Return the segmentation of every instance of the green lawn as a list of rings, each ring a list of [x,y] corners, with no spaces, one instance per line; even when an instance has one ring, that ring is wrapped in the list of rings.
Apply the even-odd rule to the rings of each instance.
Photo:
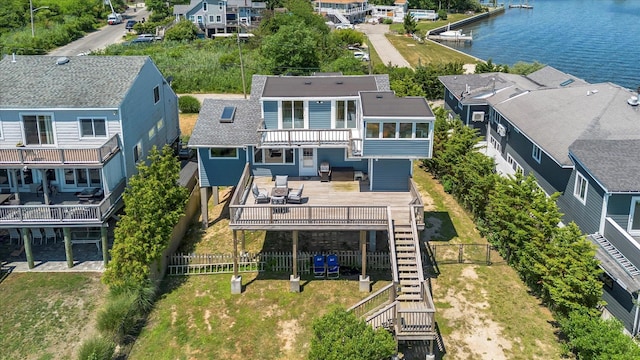
[[[100,274],[86,273],[14,273],[8,275],[0,284],[1,303],[0,330],[0,359],[76,359],[77,351],[83,340],[95,334],[95,314],[101,303],[105,288],[100,282]]]
[[[387,34],[386,37],[405,59],[409,62],[412,67],[415,67],[419,64],[432,64],[458,62],[465,64],[470,63],[474,64],[478,61],[470,56],[452,49],[434,41],[426,41],[419,43],[412,38],[401,35]]]
[[[331,305],[351,306],[364,297],[355,280],[323,281],[302,277],[303,292],[295,294],[289,292],[288,274],[243,274],[244,293],[238,296],[230,295],[230,274],[169,278],[164,285],[164,294],[156,305],[148,324],[134,346],[130,358],[135,359],[157,358],[164,359],[304,359],[308,353],[313,319],[329,311]],[[447,353],[444,359],[487,359],[494,358],[523,359],[560,359],[560,346],[555,337],[552,317],[536,298],[530,296],[515,272],[497,257],[493,266],[457,264],[439,266],[440,274],[433,282],[438,325],[443,335]],[[430,198],[425,217],[438,219],[442,226],[438,231],[440,243],[487,243],[479,234],[470,218],[428,173],[416,167],[414,178],[425,195]],[[211,208],[210,217],[216,220],[205,233],[194,228],[185,250],[197,252],[231,252],[231,233],[228,227],[227,208],[222,204]],[[246,245],[247,251],[260,251],[264,240],[265,232],[247,233]],[[384,286],[387,281],[377,281],[374,290]],[[221,200],[228,199],[226,192],[221,192]],[[381,279],[381,275],[372,275],[372,279]]]
[[[471,17],[471,15],[461,14],[449,14],[446,20],[426,21],[426,20],[418,22],[417,27],[418,30],[423,30],[427,31],[452,23]],[[395,23],[390,25],[390,31],[400,33],[404,33],[403,23]]]

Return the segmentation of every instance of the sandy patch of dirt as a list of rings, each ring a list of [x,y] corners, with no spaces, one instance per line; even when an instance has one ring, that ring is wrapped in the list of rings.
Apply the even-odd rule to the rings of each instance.
[[[293,319],[291,320],[283,321],[279,321],[278,326],[280,330],[278,333],[278,337],[284,344],[282,349],[285,351],[292,351],[296,336],[301,330],[297,320]]]
[[[190,136],[192,132],[196,122],[199,114],[184,114],[180,113],[179,116],[180,130],[182,135],[185,135]]]
[[[212,327],[209,321],[210,317],[211,317],[211,313],[209,309],[207,309],[204,314],[204,321],[207,327],[208,332],[210,332],[212,331]]]
[[[475,282],[478,278],[476,271],[476,266],[468,266],[463,269],[461,277],[466,283],[464,290],[457,292],[453,289],[448,289],[443,300],[451,306],[440,310],[443,317],[449,319],[449,325],[452,330],[450,336],[445,336],[444,341],[448,351],[448,355],[453,359],[463,359],[504,360],[509,359],[504,351],[509,351],[513,346],[512,342],[503,337],[500,325],[489,318],[486,311],[490,306],[487,300],[487,294],[485,290],[476,289]],[[437,288],[437,280],[433,284]]]

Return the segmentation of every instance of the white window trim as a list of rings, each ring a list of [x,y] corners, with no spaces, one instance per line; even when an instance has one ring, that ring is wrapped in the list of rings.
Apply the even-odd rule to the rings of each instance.
[[[627,226],[627,231],[630,235],[634,236],[638,236],[640,235],[640,231],[638,230],[632,230],[633,220],[633,218],[635,214],[635,204],[640,201],[640,196],[633,196],[631,200],[629,215],[629,218]]]
[[[494,149],[500,153],[502,149],[501,144],[496,138],[491,135],[490,136],[490,144],[491,144],[493,149]]]
[[[214,148],[232,148],[234,147],[211,147],[213,148],[209,148],[208,151],[209,159],[222,160],[235,160],[239,159],[239,149],[235,147],[236,151],[236,156],[234,157],[219,157],[211,156],[211,149]]]
[[[133,148],[134,163],[137,164],[144,160],[144,153],[143,151],[142,142],[138,142]],[[136,162],[135,157],[137,156],[136,147],[139,148],[139,154],[138,159]]]
[[[524,170],[520,164],[515,160],[511,154],[507,153],[507,162],[510,166],[513,171],[513,167],[515,164],[515,168],[514,170],[516,174],[519,170],[524,176]]]
[[[472,122],[483,122],[484,120],[485,112],[481,111],[475,111],[473,112],[472,113],[472,119],[471,117]],[[479,119],[475,119],[478,115]]]
[[[91,139],[95,139],[97,138],[99,139],[108,138],[109,136],[108,122],[106,117],[99,117],[86,116],[82,117],[77,117],[78,131],[80,141],[81,140]],[[82,127],[81,120],[83,120],[84,119],[91,119],[92,121],[97,120],[104,120],[105,124],[105,135],[103,136],[83,136],[82,133]],[[95,127],[94,129],[94,134],[95,132]]]
[[[262,157],[261,162],[255,162],[255,155],[256,147],[253,147],[250,154],[253,164],[257,165],[278,166],[286,166],[297,165],[297,158],[299,154],[296,153],[295,149],[287,148],[262,148]],[[282,149],[283,153],[283,162],[279,163],[270,163],[264,162],[264,151],[270,149]],[[293,150],[293,162],[289,163],[285,161],[286,159],[283,152],[289,149]]]
[[[372,140],[389,141],[395,141],[399,140],[406,141],[412,141],[417,140],[422,141],[431,140],[434,125],[433,122],[426,122],[429,126],[428,137],[422,138],[416,137],[417,123],[425,123],[423,122],[401,121],[366,121],[363,131],[364,133],[364,139]],[[399,137],[400,127],[401,123],[412,123],[412,134],[410,138],[403,138]],[[396,125],[395,138],[384,138],[383,135],[384,131],[383,126],[386,123],[395,123]],[[366,137],[367,128],[366,124],[376,123],[380,125],[379,126],[378,137]]]
[[[579,200],[583,205],[586,205],[587,194],[588,194],[589,183],[585,176],[584,176],[576,170],[576,176],[575,178],[573,194],[575,198]],[[585,184],[584,198],[580,198],[580,185],[584,180]]]
[[[154,105],[159,103],[162,99],[160,92],[160,87],[161,86],[157,85],[153,88],[154,104]],[[155,90],[158,89],[158,101],[155,101]]]
[[[24,116],[40,116],[38,115],[49,116],[51,119],[52,125],[52,129],[53,143],[49,144],[45,144],[35,145],[43,147],[52,146],[57,146],[57,138],[56,123],[55,118],[53,112],[23,112],[19,113],[19,115],[21,132],[22,138],[18,141],[26,145],[26,136],[24,126]]]
[[[536,144],[532,144],[532,158],[538,163],[542,162],[541,161],[541,157],[542,151]]]
[[[345,98],[343,99],[336,99],[331,102],[331,128],[334,129],[344,130],[345,129],[359,129],[360,125],[360,119],[359,115],[360,111],[360,105],[358,99]],[[337,128],[336,122],[337,112],[337,101],[345,102],[350,101],[355,101],[356,111],[356,120],[355,118],[356,127],[352,128],[344,127],[342,128]],[[346,113],[347,109],[345,106],[345,117]],[[347,122],[346,117],[345,119],[345,126]]]
[[[283,129],[283,103],[288,102],[303,101],[303,129],[309,129],[308,101],[304,100],[278,100],[278,130],[295,130],[300,128]]]

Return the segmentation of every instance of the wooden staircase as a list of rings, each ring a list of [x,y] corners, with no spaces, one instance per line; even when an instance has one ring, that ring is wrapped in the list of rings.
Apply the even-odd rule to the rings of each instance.
[[[421,282],[424,281],[420,275],[423,269],[418,269],[418,264],[417,259],[420,254],[420,250],[416,248],[416,243],[414,239],[414,235],[411,225],[408,224],[394,225],[395,253],[400,289],[396,299],[399,301],[422,301],[421,290]]]

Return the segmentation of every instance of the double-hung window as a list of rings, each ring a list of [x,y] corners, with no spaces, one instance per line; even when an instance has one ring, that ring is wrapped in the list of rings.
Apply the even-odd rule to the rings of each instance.
[[[541,162],[541,150],[537,145],[533,144],[532,152],[532,156],[534,160],[539,163]]]
[[[576,172],[576,176],[574,188],[574,195],[581,203],[586,204],[586,199],[588,188],[588,182],[586,178],[578,172]]]
[[[304,128],[304,105],[303,101],[282,101],[282,129],[300,129]]]
[[[105,119],[83,118],[79,118],[80,126],[80,136],[84,138],[87,137],[106,137],[107,135],[106,127],[106,123]]]
[[[25,145],[39,145],[54,144],[54,139],[52,119],[50,115],[26,115],[22,116],[25,136]]]
[[[352,128],[356,128],[356,100],[337,100],[336,105],[335,128],[339,129]]]

